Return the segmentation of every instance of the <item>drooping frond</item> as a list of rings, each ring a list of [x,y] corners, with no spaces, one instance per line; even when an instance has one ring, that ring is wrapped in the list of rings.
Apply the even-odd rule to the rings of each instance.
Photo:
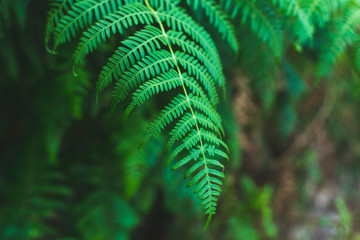
[[[328,32],[330,33],[326,36],[320,52],[319,62],[318,69],[318,74],[320,77],[330,72],[331,68],[338,58],[338,57],[342,55],[348,46],[355,42],[358,36],[357,37],[358,30],[360,26],[360,8],[356,8],[358,9],[353,9],[347,12],[342,20],[336,22],[331,26],[333,30]]]
[[[48,12],[48,16],[46,28],[45,44],[47,48],[49,43],[51,34],[53,34],[54,30],[54,29],[67,12],[74,3],[76,1],[72,0],[54,0],[50,2],[50,11]]]
[[[284,11],[287,17],[291,17],[289,20],[293,20],[291,18],[294,18],[291,25],[290,24],[291,30],[291,34],[295,36],[295,40],[299,42],[299,43],[303,43],[307,40],[308,40],[312,39],[314,31],[314,27],[311,21],[300,4],[299,0],[272,0],[273,4],[279,7],[280,10]]]
[[[333,13],[334,13],[344,6],[345,6],[348,1],[349,3],[349,0],[317,0],[315,1],[311,0],[303,0],[305,1],[301,1],[301,5],[305,12],[305,17],[307,18],[316,25],[320,26],[324,26],[330,19]]]
[[[165,128],[170,128],[170,138],[165,148],[169,155],[168,163],[174,160],[173,170],[185,165],[189,167],[184,178],[191,178],[189,186],[196,185],[195,191],[202,202],[205,214],[209,215],[208,220],[215,213],[217,198],[220,194],[224,168],[220,161],[228,158],[227,154],[228,148],[221,138],[224,132],[222,127],[221,118],[216,109],[219,99],[217,86],[224,87],[225,81],[219,54],[215,45],[209,34],[200,26],[182,9],[177,7],[178,1],[129,1],[94,0],[77,2],[62,18],[53,31],[56,46],[72,39],[79,32],[85,29],[73,57],[74,64],[80,63],[84,57],[95,50],[114,34],[127,35],[100,72],[97,87],[98,93],[110,86],[114,86],[113,94],[115,105],[131,97],[124,114],[124,119],[137,107],[142,105],[153,96],[172,91],[176,93],[150,124],[144,137],[144,143],[152,137],[157,137]],[[199,3],[209,17],[210,21],[229,42],[236,49],[236,43],[234,32],[226,15],[214,1],[206,0]],[[136,27],[134,33],[125,30]]]
[[[150,25],[154,22],[154,17],[151,12],[144,5],[137,3],[126,5],[116,12],[106,16],[106,17],[95,24],[84,33],[79,45],[74,55],[74,63],[76,64],[80,62],[82,58],[97,48],[98,44],[110,37],[111,33],[122,33],[127,28],[140,23]],[[182,31],[191,36],[205,51],[209,53],[211,58],[220,65],[220,58],[218,54],[214,43],[207,32],[203,28],[198,25],[187,15],[180,9],[174,8],[167,11],[159,12],[158,15],[160,19],[166,23],[168,27],[181,32]],[[222,86],[225,82],[221,82]]]
[[[281,22],[271,6],[272,5],[265,2],[258,2],[254,0],[235,0],[235,6],[233,14],[235,15],[239,15],[241,19],[242,24],[248,23],[255,35],[257,35],[262,41],[267,43],[277,57],[280,57],[283,51],[282,46],[283,42],[282,37],[282,29]]]
[[[229,17],[214,0],[194,0],[196,1],[186,0],[187,4],[193,8],[195,11],[199,6],[205,10],[205,14],[209,17],[210,23],[215,25],[214,26],[218,29],[218,31],[228,42],[235,52],[239,51],[238,50],[238,43],[235,35],[235,31],[233,25],[229,22]]]
[[[160,49],[165,46],[166,42],[162,32],[157,28],[150,26],[146,26],[145,28],[135,33],[135,35],[130,37],[123,42],[123,46],[119,47],[107,64],[100,73],[97,89],[101,91],[112,83],[113,78],[117,78],[127,70],[128,70],[128,66],[135,64],[140,59],[144,57],[146,53],[150,54]],[[208,70],[210,75],[215,79],[223,86],[225,82],[221,67],[221,63],[210,57],[208,53],[201,48],[194,42],[190,40],[183,34],[173,30],[169,30],[167,33],[167,37],[172,44],[181,47],[182,51],[193,56],[197,56],[197,59],[201,61]]]

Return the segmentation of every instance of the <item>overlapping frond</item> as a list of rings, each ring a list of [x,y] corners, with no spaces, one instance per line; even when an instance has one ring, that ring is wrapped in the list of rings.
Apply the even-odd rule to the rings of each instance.
[[[306,40],[310,40],[313,36],[314,30],[314,26],[311,21],[309,17],[306,13],[304,9],[302,8],[301,3],[299,0],[272,0],[273,4],[277,6],[280,10],[284,11],[286,16],[291,18],[290,19],[291,21],[293,17],[294,19],[291,25],[291,35],[295,35],[296,40],[300,43],[304,43]]]
[[[306,1],[301,1],[301,5],[305,12],[305,16],[312,22],[316,25],[323,27],[330,19],[333,13],[335,13],[349,2],[349,0],[315,0],[317,1],[309,0],[304,0]]]
[[[152,137],[157,137],[165,128],[170,128],[170,138],[165,149],[169,154],[168,163],[175,161],[173,169],[186,165],[188,169],[184,178],[190,178],[189,186],[196,185],[195,191],[202,202],[203,207],[210,220],[216,209],[217,198],[220,194],[224,168],[220,161],[228,158],[227,154],[228,148],[221,138],[224,132],[222,127],[221,118],[215,109],[219,99],[217,86],[225,87],[225,79],[222,72],[222,66],[216,46],[208,33],[200,26],[182,9],[177,7],[178,1],[162,1],[158,0],[146,1],[130,1],[92,0],[75,2],[72,9],[66,9],[66,14],[61,15],[60,19],[52,30],[55,46],[70,40],[79,32],[87,28],[83,33],[73,58],[75,64],[80,63],[86,55],[96,50],[99,46],[113,35],[118,34],[130,35],[124,39],[105,65],[100,73],[96,90],[100,92],[109,86],[113,85],[114,105],[131,97],[124,114],[124,119],[138,106],[142,105],[154,95],[172,91],[176,93],[150,124],[144,138],[144,143]],[[214,1],[205,0],[195,4],[195,10],[198,5],[203,7],[211,22],[229,42],[233,48],[237,48],[233,29],[226,15]],[[133,34],[127,28],[136,28]]]
[[[209,17],[210,23],[214,25],[218,30],[218,31],[228,42],[232,48],[235,52],[238,51],[238,43],[236,38],[235,31],[233,26],[230,22],[229,17],[214,0],[196,0],[194,1],[190,0],[186,0],[187,4],[193,8],[195,10],[200,6],[201,8],[205,10],[205,14]]]
[[[241,18],[241,23],[243,24],[248,23],[253,33],[257,35],[262,41],[267,43],[277,57],[281,55],[283,50],[282,47],[283,43],[282,32],[282,27],[281,22],[271,5],[265,2],[259,2],[252,0],[234,0],[235,8],[234,6],[233,15],[239,15]]]
[[[326,36],[320,52],[319,62],[318,69],[318,75],[322,76],[328,73],[333,65],[339,57],[343,54],[347,47],[351,45],[356,41],[359,27],[360,27],[360,8],[353,8],[347,12],[342,20],[336,22],[331,26],[333,30],[328,32],[330,33]]]

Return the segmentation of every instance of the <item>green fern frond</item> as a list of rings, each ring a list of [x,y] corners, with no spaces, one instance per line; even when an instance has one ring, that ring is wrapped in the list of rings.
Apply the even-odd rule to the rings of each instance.
[[[97,85],[97,89],[101,91],[112,83],[113,78],[119,78],[123,73],[129,69],[129,66],[134,64],[146,55],[146,53],[150,54],[165,46],[166,42],[163,33],[157,28],[150,26],[146,26],[145,28],[135,33],[135,36],[132,36],[122,42],[122,44],[110,59],[101,72],[99,78]],[[222,87],[226,82],[221,70],[221,63],[211,58],[208,53],[191,41],[187,39],[185,35],[177,31],[169,30],[167,33],[167,37],[173,45],[177,45],[181,47],[182,51],[197,57],[197,59],[201,61],[207,69],[212,77],[218,81]],[[215,88],[211,84],[207,87]]]
[[[132,98],[132,102],[129,105],[125,111],[124,116],[124,118],[128,118],[127,117],[135,107],[136,106],[140,106],[153,95],[158,94],[161,92],[166,92],[181,86],[181,80],[175,70],[171,69],[170,70],[170,71],[166,73],[166,72],[152,80],[149,80],[139,87],[134,93]]]
[[[166,107],[162,110],[154,121],[149,125],[148,129],[148,133],[145,138],[145,140],[150,138],[151,137],[155,137],[159,135],[162,131],[163,130],[176,119],[184,114],[185,111],[188,110],[189,106],[188,101],[189,103],[189,98],[182,94],[177,95],[179,96],[174,97]]]
[[[122,0],[104,0],[100,1],[94,0],[89,0],[87,1],[82,1],[75,3],[71,10],[66,15],[62,17],[60,22],[56,25],[54,36],[54,49],[56,49],[59,45],[71,40],[72,38],[76,36],[79,31],[91,25],[93,22],[98,20],[110,13],[115,11],[122,6]]]
[[[281,56],[283,50],[282,47],[283,43],[282,36],[282,29],[281,22],[277,15],[274,11],[270,5],[264,2],[257,2],[254,0],[243,0],[245,1],[236,0],[235,3],[237,5],[234,12],[240,15],[242,24],[248,23],[250,26],[253,33],[257,35],[262,41],[267,43],[277,57]],[[241,12],[237,10],[236,9],[242,10]]]
[[[162,48],[161,41],[165,44],[165,40],[163,37],[163,33],[158,29],[152,26],[146,26],[145,28],[135,33],[135,35],[130,37],[122,42],[122,46],[118,48],[108,62],[103,68],[99,76],[97,84],[97,88],[98,92],[101,92],[113,82],[113,79],[119,78],[123,73],[129,69],[129,66],[133,65],[139,60],[143,58],[146,54],[150,54]]]
[[[157,75],[162,72],[167,71],[171,68],[175,67],[175,63],[173,61],[173,57],[168,51],[164,50],[160,50],[160,51],[150,54],[144,58],[140,62],[133,66],[118,79],[113,94],[115,98],[115,104],[121,101],[126,99],[131,90],[135,89],[139,85],[147,78],[153,77]]]
[[[208,70],[211,75],[218,82],[220,86],[224,86],[225,84],[225,78],[222,72],[222,66],[220,61],[216,61],[216,59],[211,58],[211,57],[203,48],[199,47],[196,43],[192,41],[187,39],[185,35],[179,32],[171,30],[170,29],[167,33],[167,37],[170,41],[171,44],[180,46],[182,49],[182,51],[192,55],[192,56],[196,56],[197,59],[201,61]]]
[[[81,31],[90,26],[95,22],[107,15],[115,12],[125,4],[135,3],[143,1],[127,0],[77,0],[64,0],[60,2],[59,0],[54,0],[52,9],[49,14],[46,38],[45,41],[47,45],[50,39],[50,33],[54,31],[54,50],[60,45],[70,40],[74,37]],[[152,0],[151,2],[154,6],[165,9],[176,7],[179,1],[173,0],[162,1],[160,0]]]
[[[229,17],[214,0],[194,0],[196,1],[186,0],[187,4],[195,10],[199,7],[199,6],[205,10],[205,14],[209,17],[210,23],[214,25],[218,30],[218,31],[228,42],[234,51],[237,52],[238,50],[238,43],[233,25],[229,22]]]
[[[74,3],[76,1],[72,0],[54,0],[49,3],[50,7],[48,14],[46,29],[45,40],[45,45],[48,49],[49,52],[50,50],[48,46],[50,40],[51,34],[53,34],[55,28],[60,21],[60,19],[62,19],[66,13]]]
[[[333,65],[339,57],[343,54],[347,47],[351,45],[355,42],[358,37],[358,30],[360,27],[360,8],[355,8],[348,11],[345,15],[343,21],[338,22],[334,23],[334,29],[333,33],[328,35],[323,44],[320,53],[318,69],[318,76],[320,77],[328,73]]]
[[[192,75],[197,79],[204,85],[205,89],[208,93],[211,101],[213,105],[216,105],[219,101],[218,96],[215,85],[215,78],[209,74],[206,68],[200,64],[199,63],[194,57],[182,52],[175,52],[175,55],[177,59],[179,64],[190,74],[188,75]]]
[[[138,27],[133,35],[125,38],[101,71],[97,84],[97,93],[101,92],[110,85],[114,85],[113,97],[115,105],[131,96],[131,100],[124,113],[124,119],[133,111],[136,106],[141,106],[154,95],[173,91],[177,93],[150,124],[144,137],[144,143],[152,137],[156,137],[166,128],[171,128],[170,132],[171,136],[165,148],[169,155],[168,162],[180,158],[174,165],[173,170],[188,164],[185,178],[191,178],[188,186],[197,185],[196,190],[209,220],[215,212],[217,198],[220,194],[224,167],[219,161],[224,158],[228,160],[227,152],[228,148],[221,138],[224,132],[220,117],[215,108],[219,101],[217,90],[218,86],[224,87],[225,81],[219,54],[214,43],[209,34],[181,9],[177,7],[178,1],[145,0],[145,5],[140,1],[125,1],[125,5],[120,5],[120,1],[110,5],[111,0],[93,1],[75,3],[74,8],[67,11],[67,15],[62,18],[53,31],[56,45],[64,43],[74,37],[79,31],[88,26],[83,33],[73,57],[75,65],[81,62],[85,56],[96,50],[98,46],[115,34],[123,34],[127,28]],[[225,13],[212,1],[203,1],[202,4],[212,23],[235,47],[236,43],[233,31]],[[96,10],[98,15],[93,17]]]
[[[165,148],[166,153],[172,148],[176,141],[178,141],[182,139],[195,125],[195,120],[196,118],[198,124],[205,128],[208,128],[213,131],[217,133],[220,138],[224,134],[224,130],[222,128],[220,129],[210,121],[205,115],[196,112],[195,117],[190,114],[191,113],[186,113],[176,124],[176,125],[172,130],[170,133],[171,137],[168,142]]]
[[[350,0],[314,0],[316,1],[310,0],[303,0],[305,1],[301,1],[301,5],[305,12],[305,16],[316,25],[317,25],[321,27],[325,25],[331,18],[332,15],[346,5],[349,1]]]
[[[173,30],[177,30],[177,31],[185,33],[190,36],[194,40],[207,52],[208,52],[211,58],[221,66],[221,61],[215,45],[209,34],[181,9],[180,8],[176,8],[165,12],[157,12],[158,16],[162,22],[164,22],[167,26]]]
[[[113,34],[118,33],[122,34],[124,30],[135,25],[144,24],[151,25],[154,21],[153,17],[148,9],[144,5],[137,3],[124,5],[117,11],[106,16],[95,24],[91,26],[88,30],[84,32],[77,49],[74,54],[74,63],[77,64],[82,61],[85,56],[97,49],[97,48],[101,42],[105,41]]]
[[[296,41],[300,42],[298,43],[303,43],[307,40],[308,40],[312,39],[314,31],[314,26],[305,12],[301,5],[301,2],[298,0],[272,0],[273,4],[277,5],[278,6],[280,10],[284,11],[286,16],[295,18],[293,22],[293,24],[291,24],[291,34],[295,35]]]

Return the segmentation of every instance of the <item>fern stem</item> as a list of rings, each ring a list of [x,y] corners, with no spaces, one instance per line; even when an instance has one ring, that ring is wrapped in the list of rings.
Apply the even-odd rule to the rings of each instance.
[[[181,84],[184,92],[184,94],[188,102],[189,108],[193,117],[195,124],[196,130],[198,133],[200,145],[203,157],[204,163],[204,167],[206,172],[206,176],[208,184],[208,188],[210,192],[209,196],[210,198],[210,208],[212,208],[212,190],[210,184],[210,179],[208,170],[207,165],[207,159],[205,155],[204,145],[202,139],[201,134],[197,120],[193,109],[191,105],[190,101],[184,82],[180,68],[178,63],[177,58],[173,50],[163,25],[157,13],[150,5],[148,1],[149,0],[145,0],[145,3],[148,9],[154,14],[155,18],[158,23],[163,34],[166,39],[167,44],[170,52],[174,60],[175,66],[181,80]],[[211,210],[210,210],[206,225],[205,225],[204,229],[205,231],[212,217],[212,215]]]

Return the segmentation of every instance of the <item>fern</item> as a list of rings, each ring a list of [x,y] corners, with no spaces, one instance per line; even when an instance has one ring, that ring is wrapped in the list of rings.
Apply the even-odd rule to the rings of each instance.
[[[50,2],[50,5],[51,9],[48,13],[47,23],[46,27],[45,44],[49,51],[51,50],[48,47],[48,46],[52,32],[53,32],[56,25],[59,24],[60,20],[66,13],[69,9],[71,4],[75,3],[74,2],[73,0],[59,0],[55,1],[55,0]]]
[[[73,56],[74,66],[80,62],[114,34],[129,34],[128,29],[136,27],[139,29],[122,41],[120,46],[113,54],[100,72],[97,84],[97,92],[99,93],[111,85],[115,85],[113,93],[115,105],[133,95],[124,113],[124,119],[132,112],[134,108],[143,104],[154,95],[172,91],[177,93],[150,124],[144,138],[143,144],[152,137],[156,137],[166,128],[171,127],[170,138],[165,148],[168,153],[167,165],[174,161],[173,170],[186,165],[188,169],[185,174],[185,178],[190,178],[189,186],[197,185],[194,191],[201,200],[203,208],[208,218],[207,224],[215,213],[218,195],[220,195],[224,168],[219,160],[227,158],[227,145],[221,139],[223,132],[221,118],[215,109],[219,101],[217,86],[224,87],[225,78],[222,72],[222,65],[215,45],[209,34],[178,6],[178,1],[145,0],[145,4],[141,1],[115,1],[107,0],[97,1],[91,1],[65,2],[69,5],[56,4],[58,10],[51,10],[48,27],[54,38],[54,49],[75,37],[79,32],[84,30],[77,48]],[[227,16],[214,1],[206,0],[194,3],[194,10],[200,5],[204,8],[212,23],[236,51],[237,47],[234,31]]]
[[[286,16],[289,17],[294,18],[294,22],[291,24],[290,29],[291,34],[295,35],[296,39],[294,39],[300,43],[304,43],[307,40],[311,40],[313,36],[314,30],[314,26],[307,15],[304,9],[302,8],[301,4],[302,3],[297,0],[272,0],[273,4],[278,6],[279,10],[280,10],[284,11]]]
[[[323,27],[330,19],[333,14],[340,10],[349,0],[318,0],[314,1],[308,0],[304,0],[306,1],[301,1],[302,8],[303,8],[305,12],[305,16],[312,22],[316,25]]]
[[[124,5],[124,1],[120,0],[79,0],[57,0],[52,2],[52,8],[49,13],[45,42],[46,46],[50,40],[51,32],[54,36],[54,49],[65,42],[70,40],[74,37],[82,30],[90,26],[96,21],[100,20],[105,16],[118,10],[122,6]],[[177,5],[177,1],[169,1],[153,0],[152,2],[156,7],[167,8],[174,7]],[[131,0],[126,0],[125,3],[132,3],[137,1]]]
[[[56,222],[55,216],[64,210],[67,201],[71,195],[71,191],[67,186],[63,184],[65,177],[60,171],[51,166],[35,169],[29,165],[24,169],[18,169],[17,174],[12,176],[12,182],[5,189],[12,193],[7,196],[2,195],[2,204],[7,207],[2,207],[0,218],[1,239],[23,239],[48,238],[57,232],[55,227],[48,224],[49,221]],[[28,159],[24,156],[24,165]],[[13,229],[13,231],[5,231],[8,229]]]
[[[318,75],[321,76],[327,74],[340,55],[342,55],[348,46],[352,45],[356,40],[358,38],[357,34],[360,26],[360,8],[351,8],[345,15],[344,20],[336,22],[332,25],[334,31],[329,31],[329,33],[326,37],[324,41],[323,47],[321,48],[318,69]]]
[[[198,0],[192,1],[188,0],[185,2],[195,10],[200,6],[204,9],[206,14],[209,18],[211,24],[215,24],[214,25],[218,30],[221,35],[226,39],[235,52],[239,51],[238,50],[238,43],[235,35],[235,31],[234,28],[230,22],[228,18],[229,18],[227,14],[222,10],[220,6],[216,4],[214,0]]]
[[[236,5],[231,12],[234,17],[240,15],[242,24],[246,23],[250,25],[251,29],[262,41],[267,43],[277,57],[280,57],[283,51],[282,29],[281,22],[271,5],[265,2],[257,2],[253,0],[246,0],[242,1],[238,0],[227,0],[226,6]]]

